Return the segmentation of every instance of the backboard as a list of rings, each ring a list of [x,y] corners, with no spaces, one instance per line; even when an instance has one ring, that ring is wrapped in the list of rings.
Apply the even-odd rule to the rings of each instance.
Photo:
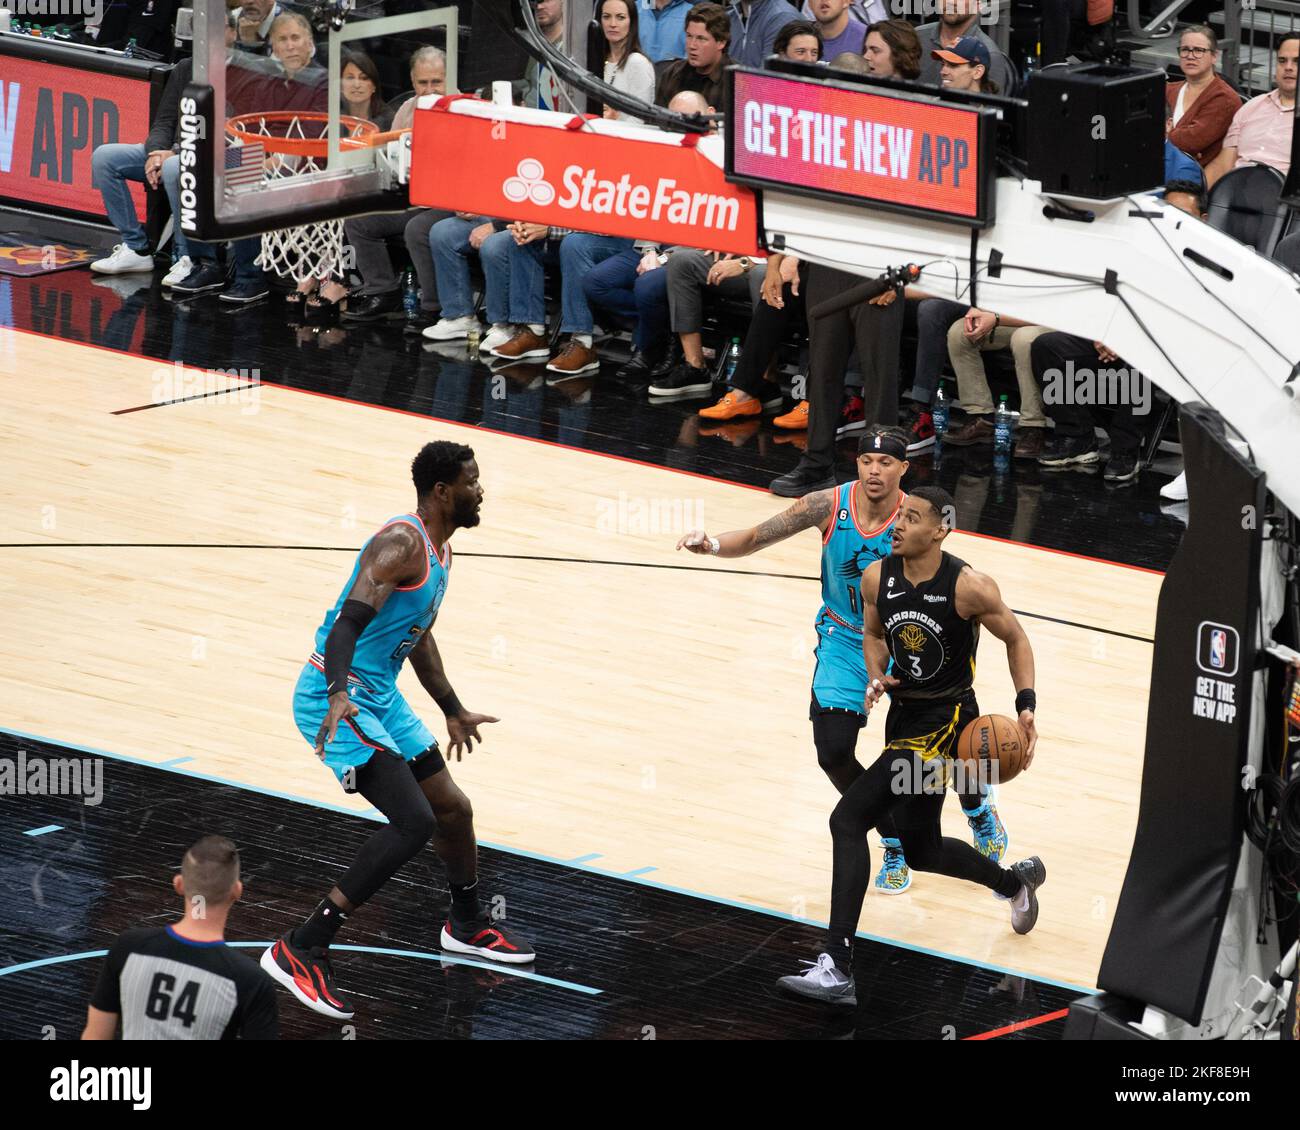
[[[311,0],[290,10],[271,0],[250,0],[232,12],[224,0],[193,0],[193,77],[182,97],[179,148],[181,163],[181,208],[177,221],[188,235],[207,240],[225,240],[329,219],[405,207],[385,141],[403,104],[412,92],[437,93],[457,90],[458,10],[451,6],[386,17],[381,0]],[[370,140],[358,141],[359,121],[375,123],[378,129],[365,128]]]

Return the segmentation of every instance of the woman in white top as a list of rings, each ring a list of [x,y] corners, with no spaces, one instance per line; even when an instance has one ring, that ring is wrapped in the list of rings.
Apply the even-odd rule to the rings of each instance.
[[[605,39],[603,80],[616,89],[653,104],[655,96],[656,78],[653,65],[642,52],[639,41],[636,6],[629,0],[601,0],[596,11]],[[603,117],[623,121],[638,121],[635,116],[617,111],[607,105]]]

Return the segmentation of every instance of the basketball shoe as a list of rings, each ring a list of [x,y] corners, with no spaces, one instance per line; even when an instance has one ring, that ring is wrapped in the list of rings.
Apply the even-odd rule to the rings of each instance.
[[[899,839],[882,838],[881,842],[884,853],[884,857],[879,871],[874,881],[874,887],[880,894],[893,895],[901,894],[909,889],[912,881],[910,869],[907,865]]]
[[[982,855],[999,863],[1005,855],[1009,844],[1009,836],[990,798],[979,809],[972,811],[963,810],[972,832],[974,846]]]
[[[535,960],[535,951],[529,943],[501,923],[495,923],[485,914],[481,914],[467,925],[459,925],[449,918],[443,928],[440,938],[441,948],[446,952],[476,956],[490,961],[509,964],[527,964]]]
[[[800,961],[809,968],[800,974],[784,976],[778,979],[778,987],[802,996],[841,1006],[857,1006],[854,979],[839,970],[830,954],[822,952],[815,962]]]
[[[328,948],[316,947],[309,950],[293,945],[289,935],[285,935],[264,952],[260,960],[261,968],[274,980],[288,990],[302,1003],[314,1011],[336,1019],[346,1020],[355,1015],[351,1005],[336,989]]]
[[[1039,857],[1034,856],[1013,865],[1011,869],[1021,881],[1022,885],[1021,891],[1010,900],[1012,924],[1015,932],[1022,935],[1030,932],[1036,923],[1039,909],[1036,891],[1046,880],[1046,869]]]

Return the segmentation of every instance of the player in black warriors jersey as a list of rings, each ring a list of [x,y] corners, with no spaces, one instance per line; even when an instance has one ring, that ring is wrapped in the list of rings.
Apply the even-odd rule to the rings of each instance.
[[[1016,713],[1027,740],[1024,768],[1030,767],[1036,743],[1033,657],[1028,638],[991,579],[942,549],[956,511],[951,497],[939,487],[919,487],[903,500],[893,533],[890,557],[872,563],[863,573],[864,657],[870,681],[863,706],[867,713],[887,691],[891,696],[883,754],[852,783],[832,813],[833,875],[828,948],[805,973],[780,978],[782,988],[835,1004],[857,1004],[852,968],[853,944],[870,875],[867,832],[891,815],[910,867],[977,882],[1010,901],[1013,930],[1022,935],[1033,928],[1038,912],[1036,889],[1046,880],[1044,864],[1035,856],[1006,869],[961,840],[941,836],[940,816],[947,784],[945,766],[965,725],[980,715],[973,690],[978,633],[982,626],[1004,642],[1017,695]],[[892,657],[894,674],[885,675]]]

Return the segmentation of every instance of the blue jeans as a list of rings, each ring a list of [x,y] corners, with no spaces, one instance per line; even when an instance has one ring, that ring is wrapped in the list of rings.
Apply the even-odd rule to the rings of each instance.
[[[583,286],[589,304],[627,318],[635,318],[637,324],[633,339],[633,349],[639,351],[653,350],[665,343],[670,334],[669,310],[667,302],[667,272],[661,268],[638,275],[637,268],[642,256],[634,247],[616,253],[595,266],[586,276]]]
[[[480,260],[486,282],[485,304],[488,321],[493,324],[507,323],[515,320],[511,316],[513,293],[510,250],[514,245],[514,239],[510,232],[504,230],[493,234],[484,241],[480,249]],[[539,285],[538,290],[537,306],[541,315],[534,319],[525,319],[533,324],[544,322],[544,295]],[[444,301],[443,308],[445,313],[448,308]]]
[[[95,148],[92,157],[92,177],[94,186],[100,191],[108,219],[119,232],[125,245],[138,254],[147,255],[150,251],[148,237],[136,214],[135,205],[126,181],[145,183],[144,167],[146,158],[145,144],[108,143]]]
[[[469,257],[475,253],[469,244],[469,235],[473,229],[488,221],[485,216],[466,221],[454,215],[438,221],[429,231],[428,241],[435,267],[436,288],[443,319],[453,319],[471,315],[475,312],[469,266]],[[493,318],[489,307],[489,319],[504,322],[505,318]]]
[[[189,242],[180,224],[179,185],[180,158],[176,154],[163,161],[161,182],[168,198],[173,218],[173,241],[172,262],[190,255]]]
[[[593,268],[612,256],[632,249],[633,241],[628,238],[574,232],[561,239],[559,246],[559,255],[562,277],[562,316],[561,333],[591,334],[593,330],[593,318],[585,291],[584,283]]]

